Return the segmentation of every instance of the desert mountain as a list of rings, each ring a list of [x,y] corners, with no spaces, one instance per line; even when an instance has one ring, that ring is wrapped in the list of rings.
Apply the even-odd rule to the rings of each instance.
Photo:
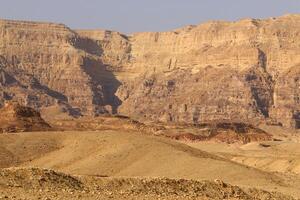
[[[246,19],[235,22],[212,21],[196,26],[189,26],[168,32],[124,34],[103,30],[72,30],[64,25],[58,24],[3,20],[0,21],[0,103],[12,99],[39,109],[52,106],[67,107],[69,115],[99,115],[105,113],[118,113],[136,118],[157,121],[195,124],[213,121],[241,121],[249,123],[266,122],[294,128],[300,128],[300,100],[299,96],[300,72],[300,15],[287,15],[281,17],[262,20],[256,19]]]

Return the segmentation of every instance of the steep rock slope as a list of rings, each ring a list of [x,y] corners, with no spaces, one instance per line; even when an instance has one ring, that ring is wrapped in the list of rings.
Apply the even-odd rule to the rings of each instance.
[[[117,32],[102,30],[83,30],[73,31],[63,25],[44,23],[1,21],[0,25],[1,85],[1,100],[10,99],[17,99],[37,108],[59,105],[66,106],[71,114],[96,115],[109,112],[122,114],[155,121],[191,123],[197,123],[213,121],[243,121],[248,123],[269,122],[295,128],[300,126],[299,74],[300,54],[300,15],[288,15],[282,17],[263,20],[247,19],[235,22],[212,21],[198,26],[189,26],[172,31],[156,33],[138,33],[127,36]]]
[[[190,26],[170,32],[156,33],[138,33],[129,38],[131,45],[131,58],[129,67],[136,69],[141,68],[145,70],[136,79],[128,81],[118,90],[118,95],[123,102],[120,112],[139,117],[144,116],[153,120],[158,119],[166,121],[197,123],[201,121],[222,120],[239,120],[251,122],[256,122],[268,119],[274,123],[280,123],[287,127],[299,128],[299,76],[300,50],[299,45],[300,27],[299,23],[300,19],[299,15],[288,15],[283,17],[264,20],[245,19],[237,22],[211,22],[197,26]]]
[[[63,104],[69,106],[71,114],[87,114],[92,115],[106,112],[105,105],[109,100],[106,99],[107,93],[106,89],[101,82],[101,75],[105,74],[106,79],[113,79],[113,75],[104,68],[97,56],[101,51],[97,45],[91,39],[82,39],[74,32],[65,26],[58,24],[27,22],[2,20],[0,23],[0,65],[2,77],[1,84],[2,101],[10,99],[14,99],[22,102],[23,104],[38,107]]]

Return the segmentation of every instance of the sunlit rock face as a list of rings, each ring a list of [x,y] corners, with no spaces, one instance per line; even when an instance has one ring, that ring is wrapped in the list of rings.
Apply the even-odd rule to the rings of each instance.
[[[247,19],[236,22],[225,22],[215,21],[196,26],[189,26],[172,31],[155,33],[137,33],[127,36],[117,32],[102,30],[71,30],[63,25],[44,23],[2,21],[0,26],[1,84],[1,101],[11,98],[23,101],[38,108],[53,105],[64,105],[69,108],[71,114],[96,115],[109,112],[127,115],[137,118],[157,121],[191,123],[197,123],[209,121],[242,121],[256,123],[269,121],[288,127],[299,128],[300,110],[299,100],[300,34],[300,15],[288,15],[282,17],[263,20]]]
[[[107,112],[104,107],[109,104],[107,98],[110,94],[104,94],[110,89],[105,88],[100,75],[106,74],[105,80],[114,76],[111,73],[106,71],[105,68],[99,59],[100,49],[93,40],[79,37],[79,35],[65,26],[59,24],[11,21],[0,21],[0,63],[2,76],[1,85],[2,101],[12,99],[20,101],[24,104],[35,107],[51,106],[56,105],[64,105],[68,107],[71,114],[79,114],[95,115]]]
[[[138,33],[130,37],[132,53],[130,67],[136,71],[145,70],[135,78],[124,83],[118,91],[118,95],[123,102],[119,110],[126,114],[149,118],[155,120],[195,123],[202,121],[221,120],[239,120],[253,122],[269,121],[289,127],[299,127],[299,103],[300,23],[300,17],[296,15],[264,20],[248,19],[236,22],[211,22],[197,26],[190,26],[170,32],[158,33]]]

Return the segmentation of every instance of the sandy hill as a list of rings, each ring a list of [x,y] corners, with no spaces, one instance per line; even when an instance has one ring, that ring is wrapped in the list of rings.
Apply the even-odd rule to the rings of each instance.
[[[141,135],[140,133],[115,131],[108,131],[94,132],[65,132],[35,133],[0,135],[0,146],[1,150],[0,159],[0,166],[5,167],[17,166],[28,167],[38,167],[55,169],[72,174],[97,177],[138,177],[142,178],[153,177],[164,177],[180,179],[212,180],[219,179],[234,185],[238,185],[244,187],[253,187],[260,188],[271,191],[279,191],[288,194],[292,194],[297,196],[298,187],[296,183],[280,175],[262,171],[257,169],[233,162],[226,158],[210,153],[167,139],[158,137]]]

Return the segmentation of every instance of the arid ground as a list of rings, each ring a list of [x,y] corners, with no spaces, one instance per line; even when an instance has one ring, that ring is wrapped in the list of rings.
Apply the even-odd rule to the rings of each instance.
[[[89,199],[177,199],[289,199],[300,197],[300,176],[299,145],[298,137],[294,136],[278,135],[276,141],[262,142],[254,142],[246,144],[229,144],[210,141],[197,142],[185,141],[178,141],[159,136],[145,135],[135,131],[102,130],[104,131],[69,131],[14,133],[0,135],[0,167],[5,169],[0,170],[0,198],[7,199],[72,199],[76,198]]]
[[[177,199],[249,199],[279,200],[300,198],[300,24],[300,14],[290,15],[265,19],[244,19],[237,21],[211,21],[197,25],[192,25],[164,32],[147,32],[127,34],[108,30],[74,30],[63,24],[43,22],[20,21],[0,19],[0,199],[45,200],[76,199],[166,199],[170,200]]]

